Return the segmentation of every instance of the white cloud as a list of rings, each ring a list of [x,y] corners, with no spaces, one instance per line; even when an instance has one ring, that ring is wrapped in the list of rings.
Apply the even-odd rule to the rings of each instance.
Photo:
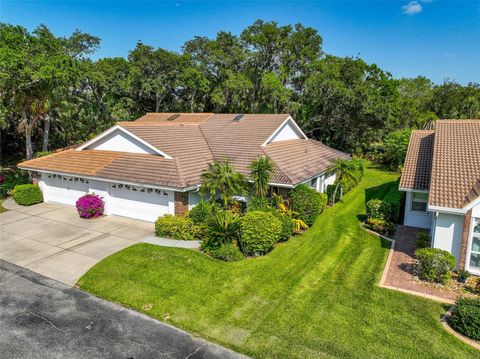
[[[420,13],[423,9],[421,4],[417,1],[411,1],[407,4],[402,6],[401,8],[403,13],[407,15],[414,15]]]

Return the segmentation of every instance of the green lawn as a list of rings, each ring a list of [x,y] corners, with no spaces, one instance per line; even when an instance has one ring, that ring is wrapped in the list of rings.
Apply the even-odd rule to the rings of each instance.
[[[479,353],[447,333],[438,320],[447,307],[428,300],[377,287],[390,244],[363,231],[359,224],[365,211],[365,198],[396,196],[396,175],[371,168],[357,187],[345,196],[343,202],[327,210],[307,233],[279,246],[267,256],[234,263],[218,262],[198,252],[141,244],[130,247],[102,261],[81,278],[79,285],[86,291],[132,308],[253,357],[298,358],[337,357],[367,358],[378,357],[388,358],[395,357],[469,358],[478,357]]]

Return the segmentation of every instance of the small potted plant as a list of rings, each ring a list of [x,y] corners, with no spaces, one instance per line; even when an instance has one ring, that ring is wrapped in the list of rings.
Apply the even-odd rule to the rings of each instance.
[[[76,203],[76,207],[79,214],[81,218],[97,218],[103,215],[104,211],[104,203],[103,198],[93,193],[91,194],[86,194],[78,199]]]
[[[457,280],[462,283],[465,283],[468,278],[470,277],[470,273],[469,272],[464,270],[459,270],[457,276]]]

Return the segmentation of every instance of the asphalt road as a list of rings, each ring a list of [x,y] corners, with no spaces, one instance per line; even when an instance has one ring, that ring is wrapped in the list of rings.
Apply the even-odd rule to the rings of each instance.
[[[185,332],[118,305],[99,299],[81,291],[4,261],[0,261],[0,356],[4,358],[131,358],[243,358],[240,355],[222,347],[191,336]]]

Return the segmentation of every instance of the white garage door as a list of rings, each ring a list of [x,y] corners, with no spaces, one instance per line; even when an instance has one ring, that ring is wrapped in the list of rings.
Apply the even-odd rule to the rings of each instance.
[[[42,177],[43,182],[42,189],[45,202],[54,202],[68,205],[75,206],[77,200],[86,193],[88,192],[89,186],[88,181],[77,177],[69,177],[57,175],[51,175],[45,176]]]
[[[169,191],[125,185],[115,184],[110,187],[109,210],[110,214],[112,214],[153,222],[159,217],[168,214],[169,206],[169,196],[173,201],[173,192]]]

